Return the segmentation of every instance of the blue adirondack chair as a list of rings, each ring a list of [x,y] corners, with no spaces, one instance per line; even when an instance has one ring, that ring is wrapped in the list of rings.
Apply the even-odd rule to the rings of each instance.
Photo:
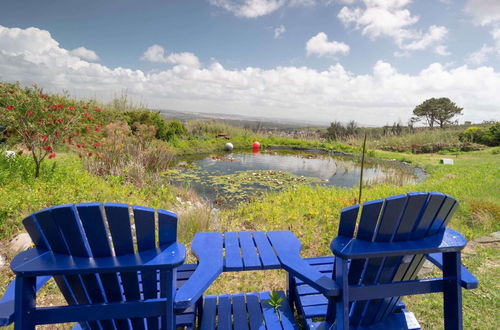
[[[359,205],[348,207],[341,212],[338,236],[330,243],[334,257],[328,256],[298,260],[291,258],[288,269],[293,276],[289,276],[289,298],[295,305],[305,328],[310,329],[421,329],[411,312],[406,310],[401,300],[401,296],[437,292],[443,292],[445,329],[462,329],[461,287],[468,289],[477,288],[478,280],[461,265],[460,252],[467,242],[459,233],[446,227],[459,204],[452,197],[438,193],[410,193],[364,203],[357,227]],[[443,271],[443,278],[417,280],[417,276],[426,258]],[[334,279],[339,291],[331,290],[332,284],[325,283],[325,276]],[[326,285],[319,285],[318,279],[322,280]],[[298,243],[293,249],[301,249]]]
[[[14,321],[16,329],[34,329],[35,325],[71,322],[79,322],[75,328],[94,329],[173,329],[178,325],[194,326],[194,307],[187,304],[174,315],[174,298],[176,286],[187,280],[197,265],[182,265],[185,259],[185,247],[177,241],[177,217],[174,213],[145,207],[111,203],[83,203],[57,206],[42,210],[27,217],[23,222],[36,247],[17,255],[10,265],[16,275],[15,284],[11,283],[0,303],[0,325],[6,325]],[[52,276],[69,305],[54,307],[35,307],[36,292]]]

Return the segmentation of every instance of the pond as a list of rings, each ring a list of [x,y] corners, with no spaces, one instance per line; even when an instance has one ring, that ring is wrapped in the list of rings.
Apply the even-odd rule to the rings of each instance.
[[[230,206],[242,201],[257,197],[266,191],[293,188],[302,184],[345,187],[353,187],[359,184],[361,166],[359,157],[334,155],[325,153],[267,149],[260,152],[240,152],[200,155],[181,157],[174,169],[165,173],[166,178],[172,183],[193,189],[201,196],[221,206]],[[415,183],[424,177],[423,171],[400,162],[369,159],[365,161],[363,176],[364,185],[371,185],[385,182],[400,185]]]

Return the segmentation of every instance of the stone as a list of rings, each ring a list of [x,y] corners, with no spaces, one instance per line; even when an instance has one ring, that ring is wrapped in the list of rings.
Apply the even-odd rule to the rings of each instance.
[[[0,271],[5,264],[5,261],[3,257],[2,256],[1,254],[0,257]]]
[[[33,243],[28,233],[22,233],[18,235],[15,238],[10,241],[9,246],[10,251],[14,254],[24,251],[28,249],[32,246]]]
[[[490,235],[490,236],[499,240],[500,240],[500,230],[499,232],[495,232],[491,234]]]
[[[419,275],[423,275],[432,272],[435,268],[435,267],[433,263],[427,260],[426,260],[423,265],[419,272]]]
[[[476,243],[482,243],[480,244],[488,243],[492,243],[499,242],[500,240],[500,238],[497,238],[491,235],[490,236],[486,236],[478,238],[475,240],[473,241]]]

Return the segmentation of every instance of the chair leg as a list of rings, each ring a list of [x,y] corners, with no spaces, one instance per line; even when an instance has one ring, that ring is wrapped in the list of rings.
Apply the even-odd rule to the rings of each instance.
[[[35,309],[36,303],[36,277],[27,277],[17,276],[15,284],[15,317],[14,321],[16,330],[22,330],[35,329],[36,322],[33,318],[33,313],[31,312]]]
[[[454,329],[463,330],[462,302],[461,281],[461,259],[460,252],[450,252],[448,253],[443,253],[443,277],[446,278],[443,297],[444,297],[444,320],[445,330],[450,330]]]
[[[289,303],[291,309],[294,310],[294,303],[296,298],[296,294],[295,289],[296,291],[296,286],[295,281],[292,275],[289,275],[291,274],[287,272],[287,296]]]
[[[335,307],[336,329],[339,330],[349,330],[349,307],[348,284],[347,261],[340,258],[335,258],[335,281],[339,284],[340,288],[340,295],[336,299]],[[329,316],[327,314],[327,322]]]
[[[164,316],[161,317],[161,329],[168,330],[174,330],[176,327],[176,319],[174,311],[174,300],[176,277],[176,272],[172,270],[160,270],[160,289],[162,296],[166,297],[167,302],[166,305],[166,310]]]

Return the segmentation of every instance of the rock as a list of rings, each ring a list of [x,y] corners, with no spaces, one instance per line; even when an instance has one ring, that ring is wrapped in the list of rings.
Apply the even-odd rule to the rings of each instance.
[[[10,241],[9,246],[10,251],[14,254],[24,251],[31,247],[33,243],[28,233],[22,233],[18,235],[17,235],[14,239]]]
[[[426,260],[423,265],[419,272],[419,275],[423,275],[429,273],[433,271],[435,267],[434,264],[427,260]]]
[[[5,261],[3,257],[0,255],[0,271],[5,264]]]
[[[500,230],[499,232],[495,232],[491,234],[490,235],[490,236],[499,240],[500,240]]]
[[[475,240],[473,241],[476,243],[480,243],[482,244],[487,243],[491,243],[500,242],[500,238],[492,235],[488,236],[486,236],[478,238]]]

